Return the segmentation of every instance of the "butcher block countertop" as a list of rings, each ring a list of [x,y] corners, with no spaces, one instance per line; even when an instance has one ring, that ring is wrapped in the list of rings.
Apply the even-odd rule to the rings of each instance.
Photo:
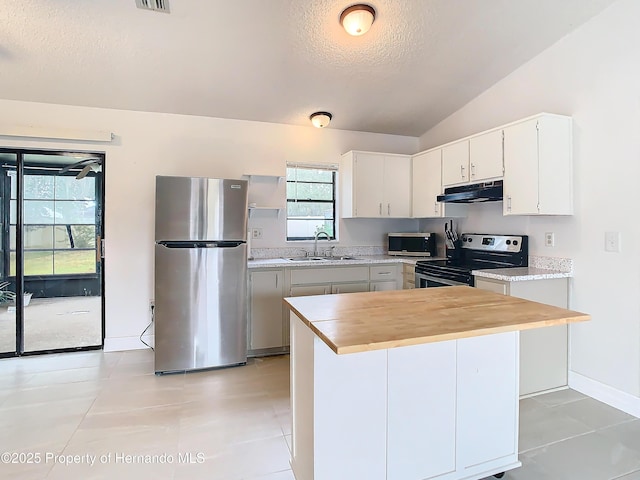
[[[284,298],[284,302],[303,322],[337,354],[344,354],[399,347],[557,325],[589,320],[590,316],[586,314],[466,286],[448,287],[295,297]]]

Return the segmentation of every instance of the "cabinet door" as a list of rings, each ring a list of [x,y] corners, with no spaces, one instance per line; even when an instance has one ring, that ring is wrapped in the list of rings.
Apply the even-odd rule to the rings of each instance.
[[[354,204],[355,216],[360,217],[376,217],[387,216],[385,211],[383,216],[383,209],[385,208],[383,195],[384,185],[384,170],[385,158],[383,154],[365,153],[358,152],[354,154],[354,170],[353,174],[354,178]]]
[[[384,194],[382,216],[401,218],[409,218],[411,215],[411,158],[407,156],[387,156],[384,160]]]
[[[528,121],[509,126],[504,129],[504,163],[505,167],[504,178],[504,190],[503,215],[538,214],[538,186],[539,182],[538,161],[538,141],[537,118]]]
[[[463,339],[457,341],[457,364],[458,368],[457,385],[457,468],[470,474],[472,469],[482,469],[482,464],[511,455],[517,456],[518,402],[518,331]]]
[[[435,198],[442,193],[442,150],[439,149],[414,156],[412,160],[412,216],[418,218],[441,217],[442,213],[441,205]]]
[[[497,130],[469,139],[470,182],[476,182],[503,177],[503,159],[502,130]]]
[[[371,281],[369,291],[386,291],[397,290],[398,286],[396,281],[377,281],[372,283]]]
[[[255,271],[250,274],[250,342],[249,349],[253,350],[283,346],[283,307],[282,303],[283,293],[283,270],[274,270],[272,271]]]
[[[469,182],[469,141],[465,140],[454,144],[443,147],[442,152],[442,185],[447,186]]]
[[[387,399],[388,404],[387,443],[387,480],[424,479],[431,478],[455,470],[456,381],[456,341],[446,341],[391,349],[388,350],[387,371],[388,384]]]
[[[539,214],[548,214],[569,215],[573,214],[573,198],[572,121],[570,117],[551,115],[543,115],[539,118],[538,129],[538,151],[539,187],[538,192]]]
[[[369,290],[369,282],[359,282],[356,283],[333,284],[331,287],[331,293],[334,294],[347,293],[364,292]]]
[[[476,277],[474,281],[475,281],[475,287],[480,289],[502,294],[507,295],[509,294],[506,282],[491,280],[484,280],[486,279]]]
[[[306,285],[304,286],[298,286],[290,288],[290,297],[302,296],[321,295],[325,295],[331,293],[331,285]]]

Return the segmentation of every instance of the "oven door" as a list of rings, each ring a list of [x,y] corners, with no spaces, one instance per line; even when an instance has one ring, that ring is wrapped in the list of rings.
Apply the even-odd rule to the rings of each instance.
[[[469,284],[453,280],[448,278],[438,277],[433,276],[422,273],[415,273],[415,288],[431,288],[435,287],[456,286],[468,286]]]

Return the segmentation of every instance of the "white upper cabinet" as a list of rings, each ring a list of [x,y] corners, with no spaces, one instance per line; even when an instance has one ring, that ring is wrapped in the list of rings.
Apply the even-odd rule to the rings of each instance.
[[[469,174],[471,183],[480,182],[493,179],[502,178],[503,174],[503,141],[502,130],[495,130],[470,138],[469,141]]]
[[[442,166],[441,162],[442,150],[438,149],[416,155],[412,159],[412,216],[418,218],[441,217],[443,204],[437,201],[436,197],[442,193],[442,187],[441,172]]]
[[[504,128],[504,192],[503,211],[504,215],[573,215],[572,130],[572,117],[547,114],[542,114]]]
[[[407,155],[398,155],[379,153],[351,151],[342,156],[340,168],[341,202],[342,217],[347,218],[357,217],[366,218],[409,218],[411,214],[411,157]]]
[[[465,140],[442,147],[442,185],[447,186],[467,183],[469,180],[469,140]]]
[[[447,145],[442,148],[442,186],[458,185],[502,178],[503,174],[503,156],[502,133],[501,129],[488,132],[455,143]]]
[[[384,210],[382,216],[401,218],[406,218],[411,217],[411,156],[385,156],[384,165],[384,182],[383,209],[386,208],[386,216]]]

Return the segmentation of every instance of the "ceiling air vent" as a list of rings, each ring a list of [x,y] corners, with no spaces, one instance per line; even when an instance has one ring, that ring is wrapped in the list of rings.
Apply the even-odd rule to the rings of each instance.
[[[169,0],[136,0],[136,5],[138,8],[168,13],[170,12],[169,7]]]

